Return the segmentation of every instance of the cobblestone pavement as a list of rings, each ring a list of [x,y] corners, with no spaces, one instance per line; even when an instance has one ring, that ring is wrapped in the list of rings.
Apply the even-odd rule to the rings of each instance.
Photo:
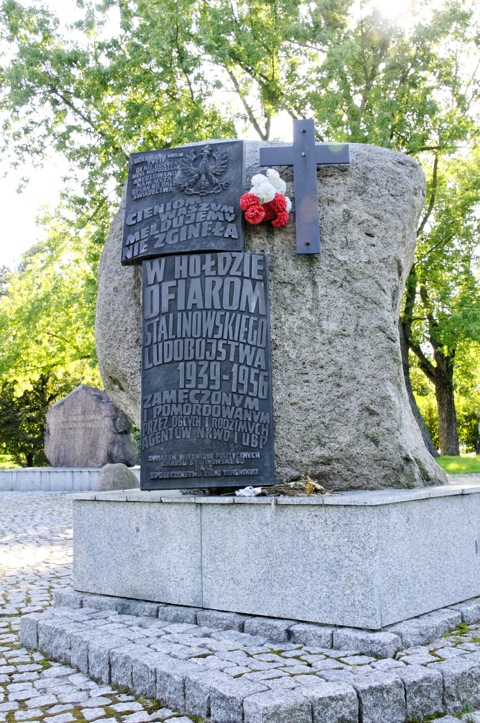
[[[376,634],[243,616],[83,595],[71,591],[71,501],[67,494],[0,492],[0,721],[51,721],[55,723],[116,720],[128,723],[173,720],[177,723],[207,720],[237,723],[398,723],[423,720],[480,722],[480,685],[480,600],[426,615]],[[146,700],[124,692],[133,680],[136,691],[145,690]],[[51,661],[31,649],[38,646],[50,651]],[[18,635],[23,612],[23,638],[29,649],[21,647]],[[43,614],[56,590],[56,607]],[[53,661],[58,658],[70,661],[76,668]]]
[[[42,654],[21,647],[18,636],[21,614],[39,612],[52,605],[53,592],[71,585],[72,540],[72,504],[69,494],[38,492],[0,492],[0,722],[13,723],[19,721],[58,723],[78,721],[141,723],[145,721],[173,721],[177,723],[199,722],[199,718],[185,715],[163,706],[156,701],[140,699],[105,685],[100,685],[70,667],[46,660]]]

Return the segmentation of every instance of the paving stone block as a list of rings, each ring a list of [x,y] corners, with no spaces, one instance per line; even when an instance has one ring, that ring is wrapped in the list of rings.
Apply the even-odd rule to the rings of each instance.
[[[309,681],[309,685],[302,685],[297,688],[298,692],[307,698],[310,702],[312,706],[312,717],[313,723],[357,723],[359,712],[358,696],[354,688],[350,685],[341,681],[329,683],[317,678],[317,681]]]
[[[247,616],[229,612],[224,612],[212,610],[201,610],[197,612],[196,621],[198,625],[224,630],[237,630],[242,632],[244,628],[244,624]]]
[[[291,626],[289,631],[292,642],[301,644],[307,646],[325,648],[331,648],[332,646],[333,637],[332,637],[334,628],[326,626],[322,626],[305,623],[299,623]]]
[[[66,663],[70,663],[70,637],[71,633],[78,630],[78,624],[68,620],[49,618],[45,614],[44,618],[38,621],[38,648],[53,659]]]
[[[64,714],[56,715],[52,716],[45,719],[46,722],[55,723],[71,723],[74,721],[79,720],[70,713],[62,713]]]
[[[341,660],[345,663],[350,666],[360,666],[369,665],[372,663],[376,662],[376,658],[371,656],[360,653],[361,654],[341,656]]]
[[[108,705],[112,702],[109,698],[104,697],[99,694],[98,690],[93,689],[93,691],[97,693],[96,697],[92,697],[83,703],[83,708],[95,708],[104,707]],[[112,690],[109,692],[114,693],[114,691]],[[91,694],[94,695],[94,693]]]
[[[458,604],[450,606],[454,610],[460,613],[464,622],[468,624],[476,622],[480,620],[480,598],[477,597]]]
[[[158,604],[135,600],[123,600],[123,599],[117,603],[116,608],[117,612],[122,615],[130,615],[138,617],[150,617],[155,618],[158,616],[159,606]]]
[[[195,664],[188,661],[178,660],[173,659],[167,656],[161,656],[155,665],[156,685],[156,697],[168,705],[181,710],[185,710],[185,676],[190,673],[193,674],[198,672],[198,668]]]
[[[273,669],[269,669],[271,670],[266,670],[254,672],[250,672],[245,674],[243,679],[247,679],[255,682],[268,681],[275,679],[288,677],[288,673],[281,670]]]
[[[340,670],[327,670],[318,672],[318,676],[328,682],[335,682],[340,681],[345,682],[349,682],[353,679],[354,675],[348,667],[346,667]]]
[[[406,716],[406,703],[403,682],[391,672],[376,672],[368,675],[358,676],[352,676],[351,683],[359,695],[359,704],[360,720],[365,723],[404,723]]]
[[[210,698],[210,705],[211,723],[238,723],[243,720],[243,700],[249,696],[269,690],[264,684],[253,682],[241,679],[232,679],[217,683],[212,688]]]
[[[57,627],[50,614],[46,613],[38,621],[37,627],[38,643],[39,649],[46,654],[52,654],[52,650],[54,646],[54,638],[57,631]]]
[[[264,661],[260,658],[256,656],[253,656],[246,660],[246,665],[253,671],[271,670],[272,668],[283,667],[287,666],[293,668],[295,667],[291,659],[289,661],[283,660],[278,656],[268,656],[268,661]],[[277,659],[273,662],[270,657],[274,657]],[[305,667],[301,663],[299,667]]]
[[[220,630],[210,629],[210,635],[212,643],[217,644],[219,651],[221,648],[226,649],[242,648],[246,646],[253,649],[253,654],[260,652],[265,652],[270,649],[271,645],[267,640],[266,636],[255,636],[234,630]],[[262,650],[258,650],[261,646]]]
[[[85,638],[84,634],[80,631],[73,631],[70,636],[70,664],[75,668],[84,674],[88,674],[88,642]]]
[[[116,685],[122,688],[132,689],[133,683],[133,659],[149,653],[149,649],[143,646],[132,643],[112,650],[110,653],[110,681],[112,685]]]
[[[28,700],[28,706],[34,708],[36,707],[40,708],[55,705],[57,702],[56,696],[47,694],[43,695],[39,695],[33,694]]]
[[[144,711],[140,711],[142,712],[134,713],[122,717],[122,723],[147,723],[153,720],[149,714]]]
[[[400,660],[393,659],[389,658],[384,658],[386,659],[381,659],[371,664],[372,668],[380,671],[384,671],[399,668],[405,667],[405,663]]]
[[[110,684],[110,677],[109,640],[99,635],[88,641],[88,674],[94,681]]]
[[[187,623],[196,624],[197,613],[202,609],[198,608],[171,605],[165,605],[160,607],[159,606],[158,616],[160,620],[182,623]]]
[[[399,636],[389,632],[377,632],[363,631],[351,628],[339,628],[334,630],[333,635],[333,649],[340,649],[350,647],[355,649],[360,652],[365,654],[383,658],[392,658],[398,651],[402,649],[402,641]]]
[[[244,723],[293,723],[312,723],[312,713],[310,701],[295,690],[293,691],[283,691],[278,689],[250,696],[245,699],[243,704],[244,712]]]
[[[63,607],[73,609],[78,609],[83,607],[83,594],[72,589],[58,589],[54,590],[53,603],[54,607]]]
[[[218,653],[218,657],[223,660],[234,663],[241,666],[247,666],[256,660],[256,657],[254,658],[242,650],[226,650]]]
[[[212,654],[210,654],[205,657],[198,657],[190,660],[200,669],[205,670],[214,670],[225,671],[227,667],[231,667],[232,664]]]
[[[478,659],[472,656],[454,658],[437,664],[433,668],[442,674],[444,687],[444,701],[446,710],[451,713],[459,713],[467,707],[473,708],[480,707],[480,663]]]
[[[53,706],[48,709],[48,714],[53,716],[53,715],[61,713],[64,713],[72,708],[70,707],[72,706],[61,704]]]
[[[476,712],[476,713],[469,714],[465,719],[465,723],[480,723],[480,712]]]
[[[40,719],[40,717],[44,715],[44,711],[37,709],[22,711],[17,711],[14,716],[15,721],[32,721]]]
[[[0,713],[5,713],[17,710],[19,707],[19,703],[15,702],[8,702],[4,703],[0,703]]]
[[[172,623],[164,626],[163,629],[163,633],[167,633],[169,637],[170,636],[175,636],[174,638],[168,637],[167,640],[173,640],[178,643],[179,639],[177,636],[182,636],[182,641],[187,636],[199,630],[198,629],[195,624],[185,623]]]
[[[250,668],[248,668],[244,666],[238,666],[234,665],[231,667],[225,668],[223,672],[224,672],[232,677],[238,677],[242,676],[246,673],[250,673]]]
[[[210,716],[210,700],[211,692],[214,686],[222,682],[231,680],[231,676],[213,669],[212,671],[199,671],[195,673],[187,674],[185,680],[185,709],[191,714],[201,716],[205,718]]]
[[[141,711],[142,707],[140,703],[133,701],[124,702],[113,704],[109,706],[118,713],[123,713],[136,712]]]
[[[115,611],[118,603],[123,598],[118,598],[111,596],[90,594],[86,593],[87,594],[83,594],[83,608],[92,608],[96,610],[110,610]]]
[[[277,642],[284,642],[289,640],[289,631],[292,626],[296,624],[296,621],[290,620],[276,619],[261,617],[250,617],[245,620],[244,628],[244,632],[253,635],[265,635],[271,640]]]
[[[444,712],[443,699],[443,679],[441,673],[433,666],[424,667],[416,665],[409,665],[394,669],[395,675],[402,680],[405,688],[407,711],[407,719],[417,718],[421,719],[426,716],[437,714]]]
[[[385,629],[389,632],[400,636],[404,648],[407,648],[418,645],[422,645],[431,641],[454,629],[462,620],[461,614],[457,610],[449,609],[435,611],[397,624]]]
[[[146,654],[141,657],[135,656],[132,662],[132,670],[133,688],[137,694],[149,699],[155,698],[156,692],[156,664],[159,658],[158,653],[153,653],[150,649]]]
[[[268,688],[273,690],[278,688],[282,690],[292,690],[298,687],[293,678],[280,678],[276,679],[272,679],[268,681]]]
[[[38,621],[43,618],[43,613],[34,613],[27,616],[23,616],[21,620],[20,635],[20,641],[26,648],[33,649],[38,647]]]

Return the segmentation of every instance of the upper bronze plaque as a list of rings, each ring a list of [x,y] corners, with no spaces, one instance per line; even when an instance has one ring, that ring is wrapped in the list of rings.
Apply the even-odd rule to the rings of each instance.
[[[122,260],[123,265],[141,263],[142,259],[187,252],[216,251],[243,251],[242,213],[238,202],[244,188],[244,146],[242,141],[228,141],[197,144],[170,149],[131,154],[128,180]]]

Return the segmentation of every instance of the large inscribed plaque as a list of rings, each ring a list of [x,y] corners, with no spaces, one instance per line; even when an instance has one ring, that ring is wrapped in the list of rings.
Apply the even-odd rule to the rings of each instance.
[[[169,254],[215,250],[243,250],[243,217],[239,204],[239,200],[244,184],[244,145],[242,141],[227,141],[193,145],[131,154],[128,179],[122,259],[124,265],[139,263],[144,259]]]
[[[221,487],[274,484],[273,432],[269,319],[268,271],[266,255],[237,252],[165,256],[143,262],[142,421],[141,489]]]

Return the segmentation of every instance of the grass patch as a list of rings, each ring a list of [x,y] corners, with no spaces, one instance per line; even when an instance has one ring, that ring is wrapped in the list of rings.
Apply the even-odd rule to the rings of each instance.
[[[465,474],[480,473],[480,455],[473,456],[443,456],[436,458],[437,463],[449,474]]]

